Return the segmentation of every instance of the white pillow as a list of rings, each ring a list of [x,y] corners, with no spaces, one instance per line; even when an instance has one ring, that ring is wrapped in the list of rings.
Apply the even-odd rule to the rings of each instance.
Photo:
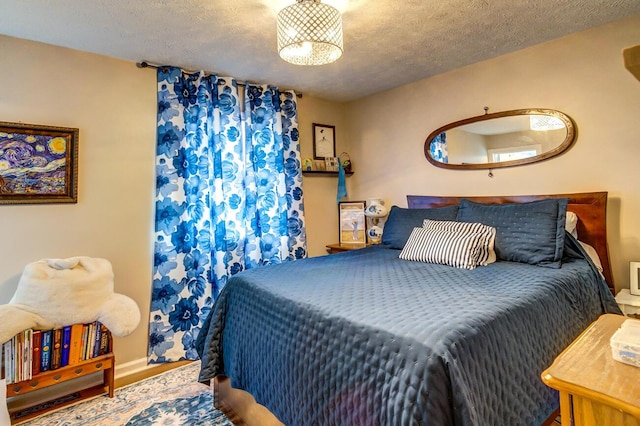
[[[573,236],[582,246],[585,251],[591,259],[594,264],[600,273],[603,277],[603,269],[601,261],[597,252],[594,247],[588,244],[578,240],[577,226],[578,220],[577,215],[573,212],[567,211],[566,213],[565,230]]]
[[[565,226],[565,230],[569,233],[575,238],[578,239],[577,228],[576,230],[578,219],[577,215],[573,212],[567,211],[566,214]]]
[[[579,241],[585,251],[589,256],[601,275],[603,275],[603,267],[601,261],[597,252],[594,247],[588,244],[581,241]]]
[[[467,269],[474,269],[478,264],[479,255],[481,251],[487,251],[482,242],[486,240],[486,236],[480,233],[466,233],[437,230],[415,227],[399,256],[399,258],[406,260],[442,264]]]
[[[480,251],[478,261],[478,265],[485,266],[496,261],[496,254],[494,249],[496,232],[495,228],[481,223],[449,221],[440,221],[425,219],[423,222],[423,228],[435,230],[440,230],[452,232],[466,233],[478,233],[483,235],[482,245]]]

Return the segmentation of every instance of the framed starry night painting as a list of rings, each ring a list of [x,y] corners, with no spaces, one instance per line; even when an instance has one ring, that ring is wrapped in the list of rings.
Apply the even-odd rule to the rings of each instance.
[[[78,164],[77,160],[79,132],[78,128],[71,128],[18,123],[0,122],[0,204],[73,203],[77,203]]]

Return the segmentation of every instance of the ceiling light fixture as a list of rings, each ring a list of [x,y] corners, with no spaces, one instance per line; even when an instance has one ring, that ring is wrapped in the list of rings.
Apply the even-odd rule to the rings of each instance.
[[[278,13],[277,24],[277,30],[278,50],[280,55],[285,61],[298,65],[322,65],[331,63],[337,60],[343,54],[343,41],[342,20],[340,12],[335,8],[318,0],[297,0],[297,3],[286,7]]]

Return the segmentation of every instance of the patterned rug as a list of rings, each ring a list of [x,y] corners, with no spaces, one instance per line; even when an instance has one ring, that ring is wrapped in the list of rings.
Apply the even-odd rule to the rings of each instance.
[[[222,426],[234,426],[222,413],[213,408],[213,398],[209,387],[196,381],[201,363],[195,362],[128,386],[116,389],[114,399],[103,396],[62,409],[19,424],[25,426],[136,426],[158,425],[167,426],[207,426],[211,425]]]

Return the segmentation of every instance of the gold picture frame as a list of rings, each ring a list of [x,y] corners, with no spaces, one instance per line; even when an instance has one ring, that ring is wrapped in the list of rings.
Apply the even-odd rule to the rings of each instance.
[[[77,157],[78,151],[79,129],[73,128],[6,122],[0,122],[0,204],[77,203],[78,167]]]

